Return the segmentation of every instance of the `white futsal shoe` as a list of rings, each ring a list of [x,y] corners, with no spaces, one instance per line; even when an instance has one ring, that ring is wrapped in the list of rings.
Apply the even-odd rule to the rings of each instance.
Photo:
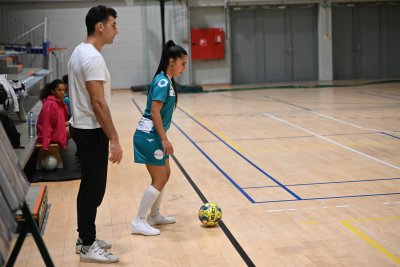
[[[97,243],[101,249],[107,250],[111,248],[112,246],[112,244],[107,242],[108,241],[101,240],[96,238]],[[83,245],[82,241],[79,237],[76,242],[76,254],[80,254],[81,249]]]
[[[130,230],[132,234],[138,234],[148,236],[153,236],[158,235],[160,234],[160,230],[152,227],[149,225],[145,219],[135,219],[130,225]]]
[[[80,255],[80,260],[81,262],[104,263],[114,263],[119,261],[119,257],[109,252],[108,252],[100,247],[97,241],[94,241],[92,245],[89,248],[87,252],[85,252],[83,247],[81,248]]]
[[[147,219],[148,224],[152,226],[153,225],[159,225],[172,224],[176,222],[176,218],[171,216],[164,216],[160,214],[159,214],[154,217],[153,217],[149,215]]]

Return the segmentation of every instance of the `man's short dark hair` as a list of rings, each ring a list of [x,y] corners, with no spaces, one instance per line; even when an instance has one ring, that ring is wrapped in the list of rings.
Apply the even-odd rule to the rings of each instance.
[[[113,8],[104,6],[105,5],[99,5],[95,7],[92,7],[87,13],[85,21],[87,29],[87,34],[88,36],[94,33],[95,31],[95,25],[99,22],[101,22],[106,23],[109,17],[109,16],[113,16],[115,18],[117,17],[117,13]]]

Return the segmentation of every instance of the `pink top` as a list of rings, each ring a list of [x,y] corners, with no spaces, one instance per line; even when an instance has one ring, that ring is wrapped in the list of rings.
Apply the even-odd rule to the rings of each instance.
[[[44,99],[42,108],[38,118],[37,127],[37,143],[42,144],[42,150],[48,150],[49,144],[54,143],[58,144],[62,149],[66,149],[67,143],[66,126],[65,124],[68,119],[68,110],[67,106],[63,101],[58,99],[54,95],[50,95]]]

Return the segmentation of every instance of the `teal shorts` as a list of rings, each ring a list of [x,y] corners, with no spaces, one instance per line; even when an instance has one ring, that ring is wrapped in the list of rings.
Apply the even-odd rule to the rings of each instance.
[[[158,166],[165,166],[165,160],[170,157],[164,154],[161,139],[157,137],[152,136],[140,131],[136,131],[133,138],[134,150],[134,162],[137,163],[153,165]]]

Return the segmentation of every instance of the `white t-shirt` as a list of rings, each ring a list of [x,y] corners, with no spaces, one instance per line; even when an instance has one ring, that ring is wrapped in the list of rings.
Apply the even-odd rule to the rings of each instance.
[[[68,85],[72,118],[71,116],[70,122],[72,127],[82,129],[92,129],[99,128],[100,126],[96,119],[91,103],[89,94],[86,85],[85,81],[103,81],[105,102],[110,106],[111,102],[111,83],[110,75],[103,57],[99,51],[91,44],[81,43],[74,50],[68,63],[68,77],[69,81]]]

